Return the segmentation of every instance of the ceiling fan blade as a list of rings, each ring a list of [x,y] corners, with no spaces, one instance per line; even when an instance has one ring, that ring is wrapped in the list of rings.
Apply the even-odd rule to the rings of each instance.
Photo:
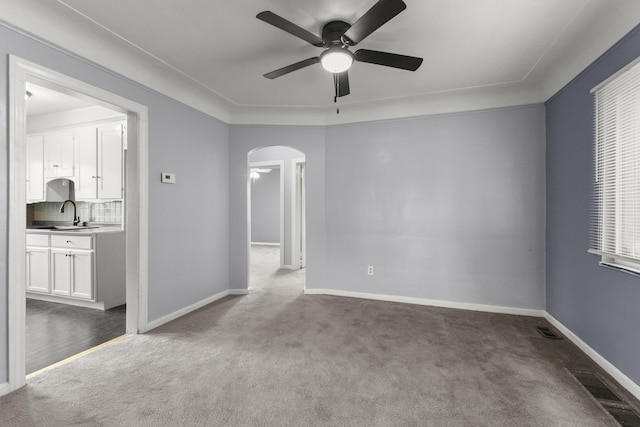
[[[337,77],[337,85],[338,83],[337,92],[337,97],[342,97],[350,94],[350,89],[349,82],[348,71],[345,71],[341,73],[336,73]]]
[[[311,65],[315,64],[319,62],[319,57],[313,57],[284,67],[274,71],[264,74],[264,77],[271,79],[274,79],[289,73]]]
[[[319,37],[289,21],[277,15],[270,11],[264,11],[256,15],[257,18],[278,28],[303,40],[315,46],[322,47],[323,45],[323,40]]]
[[[347,43],[353,46],[360,42],[373,32],[397,15],[407,7],[403,0],[379,0],[376,4],[354,23],[344,34]]]
[[[397,54],[378,51],[363,49],[356,51],[354,55],[356,61],[375,64],[412,71],[416,71],[423,62],[423,58],[416,57]]]

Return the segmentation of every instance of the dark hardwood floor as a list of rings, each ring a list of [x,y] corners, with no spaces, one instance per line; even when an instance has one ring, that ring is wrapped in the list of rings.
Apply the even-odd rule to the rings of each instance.
[[[124,305],[105,311],[29,299],[27,297],[26,310],[26,372],[29,374],[93,347],[125,334],[126,328],[126,306]]]

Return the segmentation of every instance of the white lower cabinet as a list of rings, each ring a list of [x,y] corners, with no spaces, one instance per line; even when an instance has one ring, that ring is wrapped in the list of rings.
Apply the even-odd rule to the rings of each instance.
[[[37,235],[31,234],[27,234],[26,239],[26,288],[27,292],[45,293],[50,293],[50,258],[49,235],[45,234]]]
[[[50,251],[48,247],[29,247],[28,245],[26,252],[26,288],[28,292],[50,293],[49,270],[49,264]]]
[[[93,261],[94,255],[93,244],[94,236],[76,235],[51,235],[51,263],[52,295],[68,296],[90,300],[94,300],[94,280]]]
[[[69,257],[69,252],[65,250],[54,250],[51,251],[52,269],[51,268],[52,283],[52,294],[63,296],[70,296],[71,270],[70,266],[71,264]]]
[[[97,234],[62,234],[56,233],[27,234],[27,292],[30,298],[41,299],[97,308],[105,310],[126,303],[125,266],[125,237],[124,232]]]
[[[68,296],[90,300],[94,300],[93,259],[94,255],[94,251],[76,251],[63,249],[51,248],[52,288],[52,295]]]
[[[71,296],[78,298],[82,298],[90,300],[94,300],[94,270],[93,266],[94,252],[71,252],[69,257],[72,265],[71,270]]]

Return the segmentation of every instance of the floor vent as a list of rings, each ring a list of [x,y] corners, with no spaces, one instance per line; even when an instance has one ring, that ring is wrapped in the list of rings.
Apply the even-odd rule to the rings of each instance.
[[[564,338],[561,337],[563,336],[558,335],[554,332],[548,327],[544,326],[538,326],[536,327],[539,333],[546,338],[559,340]]]
[[[603,381],[595,374],[586,372],[579,372],[569,371],[583,386],[601,405],[607,411],[624,427],[640,427],[640,417],[629,404],[624,401]]]

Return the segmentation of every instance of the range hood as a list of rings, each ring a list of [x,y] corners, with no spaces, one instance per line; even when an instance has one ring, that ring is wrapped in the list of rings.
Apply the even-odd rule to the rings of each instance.
[[[46,189],[45,202],[62,202],[66,200],[75,200],[74,181],[67,179],[63,178],[59,178],[47,182],[45,191]]]

